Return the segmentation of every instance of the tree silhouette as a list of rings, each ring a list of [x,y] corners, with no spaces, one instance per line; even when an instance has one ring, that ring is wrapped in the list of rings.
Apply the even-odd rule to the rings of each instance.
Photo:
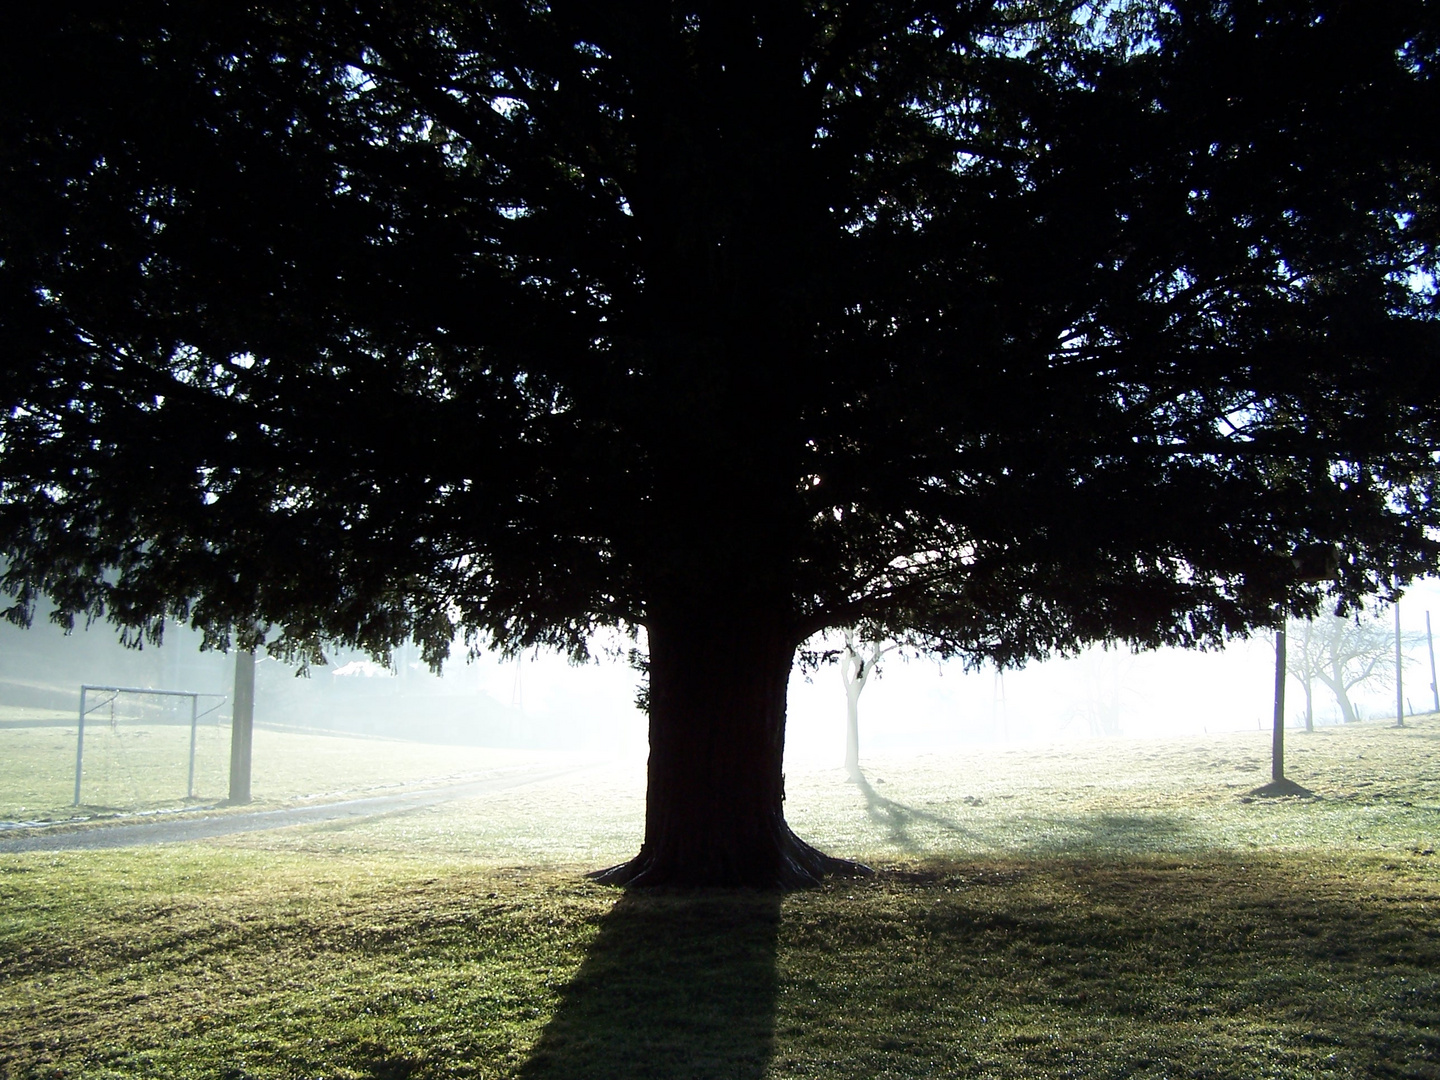
[[[786,679],[797,649],[819,631],[863,623],[921,650],[1005,667],[1095,641],[1193,646],[1316,609],[1320,587],[1288,588],[1292,550],[1337,543],[1348,555],[1331,597],[1345,604],[1437,567],[1436,441],[1435,146],[1437,19],[1434,3],[985,0],[865,4],[299,0],[239,5],[29,5],[12,14],[0,53],[0,540],[12,620],[25,622],[44,593],[65,618],[105,617],[138,635],[184,619],[219,643],[314,660],[327,640],[386,654],[409,637],[437,664],[460,632],[476,647],[585,649],[599,626],[645,636],[651,753],[645,845],[610,882],[802,884],[837,866],[785,826],[782,759]]]
[[[1318,681],[1334,696],[1344,723],[1355,723],[1359,718],[1349,694],[1358,687],[1369,685],[1389,687],[1394,685],[1395,673],[1393,664],[1395,643],[1393,632],[1382,617],[1365,612],[1350,617],[1322,616],[1310,621],[1291,620],[1288,636],[1291,647],[1287,652],[1287,666],[1291,675],[1302,682],[1306,689],[1307,712],[1306,729],[1312,730],[1312,680]]]

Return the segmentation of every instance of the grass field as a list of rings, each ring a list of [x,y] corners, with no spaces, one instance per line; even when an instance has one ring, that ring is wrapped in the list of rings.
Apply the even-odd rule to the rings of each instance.
[[[74,727],[0,727],[0,821],[50,821],[103,814],[182,809],[191,804],[218,802],[228,795],[229,727],[203,722],[197,726],[194,798],[186,803],[190,727],[183,724],[105,723],[86,723],[80,808],[73,806],[77,733]],[[532,767],[555,760],[557,755],[515,750],[431,745],[398,741],[338,737],[256,728],[253,745],[253,796],[261,807],[305,799],[351,797]]]
[[[133,851],[0,855],[0,1077],[422,1078],[427,1077],[1440,1077],[1440,756],[1440,721],[1425,717],[1403,730],[1367,724],[1292,738],[1289,773],[1319,798],[1267,800],[1247,793],[1268,779],[1268,738],[1257,733],[1165,742],[1099,742],[869,762],[867,785],[846,784],[839,770],[790,775],[788,812],[797,831],[835,853],[868,859],[879,873],[801,893],[625,894],[588,883],[582,872],[632,853],[641,833],[643,771],[616,767],[409,814]],[[389,752],[391,744],[370,744],[355,760]]]

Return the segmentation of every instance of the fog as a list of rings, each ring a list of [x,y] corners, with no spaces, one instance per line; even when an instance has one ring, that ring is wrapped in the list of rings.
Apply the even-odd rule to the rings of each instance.
[[[1091,650],[1077,657],[1033,664],[1023,670],[966,672],[960,664],[887,655],[860,698],[861,754],[911,755],[975,743],[1026,743],[1114,737],[1142,738],[1268,728],[1271,720],[1274,666],[1273,635],[1265,633],[1215,652]],[[577,667],[554,655],[540,654],[507,660],[488,655],[469,663],[458,653],[439,678],[427,671],[413,648],[405,648],[388,670],[356,653],[340,651],[301,679],[290,666],[266,657],[257,664],[256,723],[262,726],[444,743],[574,750],[634,758],[645,754],[646,720],[634,704],[637,675],[620,659],[603,659]],[[67,635],[41,617],[29,631],[0,624],[0,724],[73,724],[81,683],[182,690],[229,695],[234,658],[198,649],[198,635],[182,627],[169,629],[164,646],[130,650],[119,645],[114,629],[102,624]],[[839,765],[843,757],[845,697],[838,669],[832,665],[791,675],[786,759],[807,766]],[[1414,585],[1400,605],[1406,644],[1405,695],[1415,713],[1435,707],[1424,635],[1427,609],[1440,624],[1440,584],[1429,580]],[[1394,689],[1377,683],[1353,694],[1361,717],[1394,716]],[[122,719],[189,721],[177,705],[121,699]],[[1315,718],[1319,724],[1339,723],[1339,710],[1326,689],[1316,685]],[[1304,697],[1297,680],[1287,680],[1287,716],[1292,727],[1303,723]],[[209,722],[228,722],[228,701]]]

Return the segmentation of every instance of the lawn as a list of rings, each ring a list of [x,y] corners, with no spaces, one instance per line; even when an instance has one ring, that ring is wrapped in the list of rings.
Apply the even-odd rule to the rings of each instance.
[[[846,784],[839,769],[790,776],[788,811],[798,831],[833,852],[871,860],[878,874],[799,893],[627,894],[588,883],[582,871],[628,855],[639,840],[644,773],[616,766],[416,813],[135,851],[0,855],[0,1076],[11,1077],[685,1077],[1440,1077],[1440,876],[1434,852],[1440,818],[1440,721],[1425,717],[1402,731],[1372,723],[1293,737],[1289,772],[1319,798],[1266,800],[1247,793],[1268,779],[1267,740],[1257,733],[1165,742],[1096,742],[869,762],[867,785]]]
[[[112,726],[103,719],[86,723],[80,808],[73,806],[77,733],[74,727],[22,726],[0,728],[0,821],[45,821],[184,808],[223,801],[229,790],[229,728],[206,720],[197,725],[193,800],[186,799],[190,729],[188,724],[121,723]],[[549,767],[565,756],[516,750],[315,735],[260,727],[253,734],[253,797],[264,808],[318,798],[357,797],[531,768]]]

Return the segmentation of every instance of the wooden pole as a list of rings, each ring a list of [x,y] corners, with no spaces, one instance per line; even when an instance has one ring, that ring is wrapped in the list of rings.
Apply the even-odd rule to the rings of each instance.
[[[1303,685],[1306,698],[1306,708],[1305,731],[1314,732],[1313,706],[1312,661],[1313,654],[1312,647],[1313,619],[1307,619],[1305,626],[1303,666],[1304,674]]]
[[[191,704],[190,735],[187,780],[187,799],[193,798],[198,715],[198,695],[191,695]]]
[[[1440,713],[1440,685],[1437,681],[1435,655],[1433,645],[1433,637],[1431,631],[1430,613],[1426,611],[1427,644],[1432,675],[1431,687],[1434,700],[1435,713]]]
[[[1276,657],[1273,726],[1272,743],[1272,783],[1281,783],[1285,780],[1284,769],[1284,698],[1286,671],[1286,634],[1283,622],[1276,632],[1275,645]]]
[[[232,700],[232,721],[229,790],[229,804],[242,804],[251,802],[251,757],[253,722],[255,656],[253,650],[238,650],[236,654],[234,689]]]
[[[1396,691],[1397,695],[1397,708],[1396,727],[1404,727],[1404,704],[1402,670],[1402,657],[1400,615],[1398,600],[1394,607],[1395,663]]]
[[[83,764],[83,751],[87,688],[82,685],[80,692],[80,702],[78,720],[77,743],[73,805],[80,806],[81,780]]]

